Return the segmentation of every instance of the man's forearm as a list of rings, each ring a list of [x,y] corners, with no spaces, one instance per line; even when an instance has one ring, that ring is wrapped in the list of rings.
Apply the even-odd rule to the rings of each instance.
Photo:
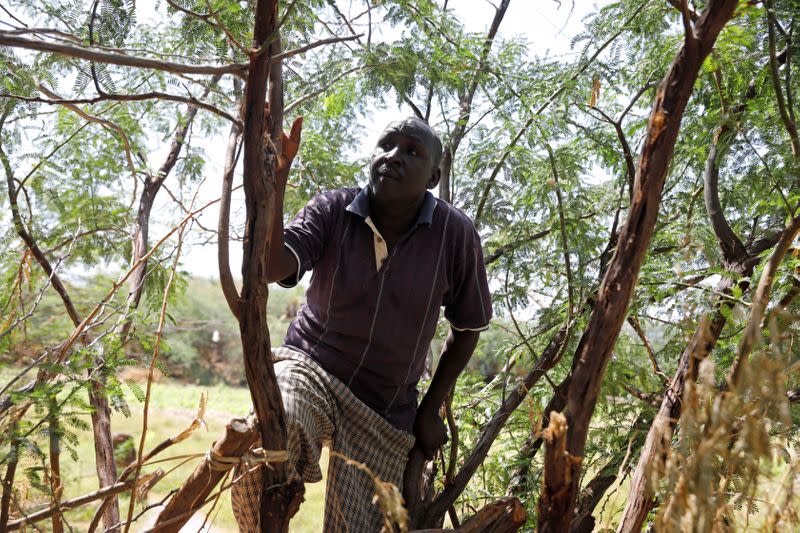
[[[451,329],[445,344],[439,363],[427,392],[419,406],[419,412],[425,414],[437,414],[445,398],[469,360],[477,344],[480,333],[475,331],[459,331]]]

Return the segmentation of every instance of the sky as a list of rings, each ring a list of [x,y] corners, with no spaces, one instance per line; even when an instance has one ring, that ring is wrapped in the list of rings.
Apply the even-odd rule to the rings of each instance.
[[[526,40],[531,58],[556,57],[567,59],[569,55],[578,53],[570,48],[571,39],[582,31],[584,17],[597,10],[598,3],[585,0],[511,0],[499,31],[499,38],[521,38]],[[203,182],[196,197],[195,206],[202,205],[220,195],[227,131],[223,129],[214,136],[201,137],[196,133],[192,141],[198,143],[206,157]],[[215,239],[209,233],[194,231],[182,253],[182,268],[193,275],[206,278],[218,278]],[[488,0],[449,0],[448,7],[453,10],[469,32],[485,34],[496,10]],[[354,157],[367,159],[383,125],[398,117],[412,115],[410,109],[390,106],[384,109],[376,109],[368,122],[362,145]],[[175,207],[168,195],[162,192],[156,200],[150,234],[151,243],[158,241],[170,227],[168,223],[175,220]],[[167,4],[162,0],[136,0],[137,20],[144,23],[163,20]],[[156,169],[167,153],[170,143],[154,138],[152,148],[147,155],[148,163],[152,170]],[[237,278],[241,270],[241,243],[230,242],[231,270]],[[240,191],[232,197],[232,221],[240,226],[243,219],[243,197]],[[218,208],[214,205],[204,211],[199,220],[205,228],[217,228]],[[352,12],[357,12],[363,0],[351,0]],[[0,10],[0,23],[9,22],[5,14]],[[168,180],[166,184],[174,191],[179,186]],[[79,277],[93,272],[71,272]],[[601,6],[610,0],[599,0]],[[388,98],[387,103],[393,102],[394,98]]]
[[[522,37],[527,43],[531,57],[560,57],[578,53],[570,48],[570,40],[582,30],[584,16],[597,10],[597,3],[581,0],[557,2],[553,0],[512,0],[498,32],[501,38]],[[218,138],[210,139],[206,142],[208,158],[206,164],[206,180],[198,197],[198,205],[219,195],[226,138],[224,133]],[[494,7],[486,0],[450,0],[449,5],[465,25],[467,31],[481,33],[486,32],[494,14]],[[194,245],[184,252],[183,268],[194,275],[206,278],[218,278],[215,243],[211,243],[203,246]],[[370,122],[374,126],[367,130],[359,157],[367,157],[384,124],[397,117],[411,114],[409,109],[391,107],[375,111]],[[233,241],[230,246],[231,270],[237,278],[241,270],[241,244]],[[206,211],[201,220],[205,227],[216,227],[217,211],[216,206]],[[235,194],[232,203],[232,218],[238,214],[243,217],[241,209],[242,197]]]

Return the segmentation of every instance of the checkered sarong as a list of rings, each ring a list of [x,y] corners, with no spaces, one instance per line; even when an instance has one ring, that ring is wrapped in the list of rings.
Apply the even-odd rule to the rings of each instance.
[[[273,349],[274,367],[283,400],[287,423],[289,460],[296,474],[305,482],[316,482],[322,479],[319,463],[322,444],[326,444],[338,454],[364,464],[381,480],[392,482],[402,489],[402,477],[409,452],[414,443],[413,435],[395,428],[354,396],[343,383],[326,372],[310,357],[285,347]],[[374,481],[363,471],[332,455],[329,462],[325,503],[324,532],[371,533],[381,531],[383,521],[377,503],[373,504]],[[258,532],[259,498],[261,482],[261,470],[257,469],[246,474],[233,485],[231,495],[233,511],[241,532]],[[237,467],[236,476],[242,474]]]

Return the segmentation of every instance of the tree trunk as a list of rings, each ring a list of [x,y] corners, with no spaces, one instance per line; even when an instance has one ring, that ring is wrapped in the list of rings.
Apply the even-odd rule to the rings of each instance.
[[[430,528],[410,531],[410,533],[442,533],[446,532],[461,533],[510,533],[518,531],[524,524],[526,520],[526,513],[522,504],[518,499],[511,497],[505,497],[486,505],[470,518],[460,527],[453,529]]]
[[[267,280],[267,266],[271,223],[273,218],[275,182],[274,169],[275,159],[280,150],[280,136],[273,133],[282,131],[281,124],[283,109],[280,62],[270,63],[270,57],[280,46],[277,30],[278,0],[259,0],[255,11],[254,48],[269,47],[269,53],[251,54],[245,93],[243,175],[246,215],[243,255],[241,300],[239,322],[244,358],[245,372],[257,418],[263,449],[270,451],[286,450],[286,429],[283,406],[272,363],[266,309],[268,297]],[[288,531],[288,523],[302,500],[303,487],[301,482],[287,483],[287,468],[283,462],[263,470],[260,515],[261,530],[278,533]],[[264,109],[268,76],[270,80],[270,111],[272,139],[264,127]]]
[[[89,384],[89,401],[92,408],[91,415],[96,463],[96,469],[100,488],[107,487],[115,484],[117,476],[114,455],[113,441],[111,437],[110,420],[110,407],[101,382],[92,378]],[[103,523],[106,529],[112,531],[118,531],[120,519],[118,502],[116,498],[106,507],[103,518]]]
[[[711,0],[695,25],[686,20],[685,40],[668,73],[658,88],[634,185],[633,198],[627,220],[621,231],[618,246],[601,285],[596,303],[574,357],[566,408],[567,430],[565,455],[545,460],[545,470],[568,469],[559,475],[546,476],[541,496],[544,503],[540,504],[539,527],[541,531],[565,531],[569,529],[577,495],[586,438],[605,369],[625,318],[626,312],[657,218],[663,187],[683,114],[703,61],[710,52],[718,34],[731,16],[738,2],[734,0]]]

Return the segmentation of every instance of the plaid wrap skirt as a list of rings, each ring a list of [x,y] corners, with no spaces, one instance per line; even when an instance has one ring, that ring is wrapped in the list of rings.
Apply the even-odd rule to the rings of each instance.
[[[402,489],[402,478],[409,452],[414,443],[414,436],[393,426],[354,396],[343,383],[325,371],[310,357],[285,347],[273,349],[274,368],[284,404],[287,425],[290,474],[298,476],[305,482],[317,482],[323,478],[319,465],[321,446],[327,445],[337,454],[365,465],[381,480],[390,482]],[[362,470],[332,454],[329,461],[325,503],[324,532],[371,533],[381,531],[383,520],[377,503],[372,503],[375,490],[373,479]],[[258,532],[259,500],[261,481],[261,468],[245,474],[245,467],[237,467],[231,494],[233,512],[242,533]]]

